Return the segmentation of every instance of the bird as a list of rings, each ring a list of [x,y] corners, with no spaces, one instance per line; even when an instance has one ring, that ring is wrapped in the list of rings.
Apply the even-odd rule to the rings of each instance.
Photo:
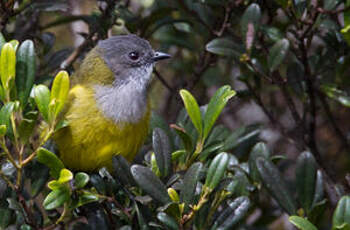
[[[147,136],[148,132],[151,111],[148,90],[154,64],[158,61],[169,58],[169,54],[154,51],[148,41],[133,34],[113,36],[107,39],[99,41],[96,46],[87,54],[78,69],[72,76],[72,86],[68,94],[68,98],[61,116],[68,122],[67,126],[59,130],[53,135],[53,139],[58,149],[59,156],[65,166],[70,169],[84,171],[95,171],[103,167],[112,168],[112,156],[120,155],[130,161],[135,157]]]

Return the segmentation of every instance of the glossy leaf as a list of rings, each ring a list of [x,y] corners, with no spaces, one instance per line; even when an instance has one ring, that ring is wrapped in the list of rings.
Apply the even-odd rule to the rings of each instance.
[[[271,72],[275,71],[284,60],[288,52],[289,48],[289,40],[285,39],[281,39],[273,45],[270,49],[269,55],[268,58],[268,62],[269,68]]]
[[[79,207],[86,204],[93,202],[95,202],[99,200],[99,197],[97,195],[87,191],[83,191],[83,193],[81,194],[79,194],[79,198],[78,202],[75,206],[75,207]]]
[[[322,85],[321,88],[322,92],[323,92],[330,98],[338,102],[344,106],[349,107],[350,107],[350,97],[343,91],[339,90],[334,87],[326,85]]]
[[[166,204],[172,201],[169,197],[165,186],[160,180],[149,168],[139,165],[133,165],[131,168],[131,173],[133,176],[136,183],[149,195],[155,200],[163,204]]]
[[[320,169],[318,170],[317,171],[316,182],[315,189],[315,193],[312,208],[316,207],[319,201],[320,202],[323,198],[324,194],[323,179],[322,171]]]
[[[65,183],[71,181],[73,178],[73,173],[69,170],[65,168],[61,170],[60,173],[58,182],[59,181],[61,183]]]
[[[289,214],[294,214],[296,211],[296,205],[287,187],[287,185],[276,166],[274,165],[268,160],[262,157],[257,157],[256,163],[260,176],[266,188],[275,199],[282,208]]]
[[[203,131],[203,127],[201,113],[198,105],[197,102],[190,92],[187,92],[189,91],[182,89],[184,90],[180,90],[180,94],[183,101],[188,114],[193,124],[197,130],[200,136],[202,137]]]
[[[34,98],[37,106],[39,110],[45,121],[48,121],[49,119],[49,112],[50,94],[50,90],[44,85],[39,85],[34,88]]]
[[[179,227],[175,219],[163,212],[161,212],[157,214],[157,219],[163,224],[168,228],[166,229],[177,230],[179,229]]]
[[[51,92],[50,99],[50,103],[55,102],[55,106],[53,112],[56,117],[58,114],[62,109],[68,95],[69,88],[70,86],[68,73],[65,71],[60,71],[56,76],[53,82]]]
[[[14,39],[12,41],[11,39],[8,43],[12,45],[12,46],[15,51],[16,52],[19,45],[19,41]]]
[[[29,96],[33,86],[35,77],[36,69],[36,57],[35,53],[34,44],[31,40],[25,40],[20,46],[17,52],[17,56],[16,73],[17,73],[16,80],[16,84],[18,96],[23,108],[26,104]]]
[[[251,177],[254,181],[259,181],[260,177],[259,176],[259,172],[256,165],[256,160],[258,157],[262,157],[268,159],[270,155],[270,153],[267,147],[264,142],[260,142],[255,145],[250,153],[249,158],[248,164],[249,166],[249,173]]]
[[[257,26],[260,22],[261,16],[261,12],[260,7],[258,4],[254,3],[251,3],[246,9],[242,17],[241,16],[241,21],[240,23],[242,36],[245,37],[246,34],[248,29],[248,24],[251,23],[254,25],[256,31],[257,27]]]
[[[316,181],[316,175],[317,165],[315,160],[313,156],[310,152],[304,152],[300,154],[297,160],[296,169],[296,187],[298,195],[298,198],[304,210],[308,213],[311,211],[315,193]]]
[[[5,43],[7,44],[4,44],[1,51],[0,62],[0,74],[2,85],[6,91],[7,90],[8,90],[10,86],[9,85],[10,81],[15,78],[16,72],[16,55],[15,50],[11,44],[9,43]]]
[[[186,130],[176,125],[171,125],[171,128],[173,128],[177,134],[181,139],[183,143],[185,149],[189,152],[191,152],[193,148],[193,145],[191,137],[186,131]]]
[[[339,201],[333,215],[333,228],[331,229],[344,229],[344,228],[347,224],[349,229],[350,225],[350,196],[343,196]]]
[[[290,216],[289,219],[289,221],[299,229],[304,230],[317,230],[317,229],[311,222],[304,218],[297,216]]]
[[[64,187],[59,188],[61,189],[54,190],[49,193],[46,197],[43,203],[45,209],[47,210],[51,210],[57,208],[61,206],[67,201],[70,199],[70,194],[69,190]]]
[[[134,181],[133,177],[130,172],[130,165],[128,161],[122,156],[120,155],[117,155],[112,158],[113,163],[113,167],[114,171],[113,174],[115,178],[116,178],[125,186],[129,185],[130,186],[135,185],[135,181]]]
[[[229,157],[227,153],[222,152],[215,157],[211,163],[208,170],[206,180],[204,185],[212,190],[216,187],[222,178],[226,170],[228,163]]]
[[[161,129],[156,127],[153,131],[153,139],[152,137],[153,145],[153,150],[154,150],[157,163],[160,173],[163,177],[164,177],[168,176],[171,172],[171,155],[170,142],[168,137],[165,132]]]
[[[64,169],[64,165],[60,159],[53,153],[48,150],[43,148],[39,148],[37,155],[37,159],[40,163],[44,164],[48,167],[50,168],[50,174],[53,178],[58,179],[60,175],[61,170]]]
[[[229,135],[224,142],[224,146],[220,149],[223,151],[226,151],[234,149],[241,145],[253,142],[260,134],[261,130],[259,127],[251,126],[249,127],[242,127],[236,130]]]
[[[7,103],[1,107],[0,112],[0,124],[5,125],[6,127],[7,130],[9,126],[10,128],[10,117],[13,112],[15,108],[15,103],[13,102],[9,102]]]
[[[206,46],[206,50],[209,52],[219,55],[239,58],[244,52],[244,51],[243,47],[239,45],[229,38],[216,38],[208,43]]]
[[[0,33],[0,52],[3,46],[6,42],[6,41],[2,33]]]
[[[189,168],[184,176],[183,182],[180,193],[180,201],[181,203],[185,203],[185,211],[187,211],[189,207],[190,204],[191,206],[194,202],[195,194],[196,187],[199,180],[200,171],[201,171],[203,167],[202,163],[198,162],[196,162]]]
[[[206,139],[215,122],[225,106],[230,98],[232,98],[236,93],[233,89],[232,91],[230,86],[226,85],[217,90],[213,97],[211,98],[204,116],[204,125],[203,138]]]
[[[0,137],[4,136],[6,133],[7,129],[6,125],[2,124],[0,126]]]
[[[84,186],[88,183],[89,179],[89,175],[83,172],[80,172],[76,174],[74,178],[74,184],[76,188],[81,188],[86,187]]]
[[[233,229],[233,228],[247,213],[249,209],[250,205],[250,201],[248,197],[242,196],[237,198],[233,201],[228,204],[228,208],[227,208],[223,210],[215,221],[213,226],[211,229],[213,230],[215,229],[220,230],[226,230]]]
[[[167,191],[169,196],[173,202],[177,202],[178,204],[179,200],[180,202],[178,194],[175,189],[171,188],[168,188]]]

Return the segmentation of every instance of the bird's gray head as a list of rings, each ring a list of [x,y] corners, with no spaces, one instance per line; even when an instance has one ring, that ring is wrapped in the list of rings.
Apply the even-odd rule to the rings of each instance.
[[[114,74],[113,85],[108,85],[98,84],[94,86],[96,100],[98,105],[104,113],[104,115],[112,119],[116,122],[138,122],[145,114],[147,107],[147,86],[149,82],[153,68],[154,63],[159,60],[165,59],[171,57],[167,54],[153,51],[152,47],[150,46],[149,42],[135,35],[125,35],[121,36],[117,36],[98,42],[97,51],[99,52],[107,66],[111,69]]]
[[[132,81],[139,84],[144,87],[149,81],[153,68],[153,64],[157,61],[171,57],[167,54],[154,51],[148,41],[145,40],[135,35],[121,35],[119,36],[114,36],[105,40],[100,41],[98,44],[98,49],[101,53],[101,55],[108,66],[111,69],[115,76],[115,84],[122,85]]]

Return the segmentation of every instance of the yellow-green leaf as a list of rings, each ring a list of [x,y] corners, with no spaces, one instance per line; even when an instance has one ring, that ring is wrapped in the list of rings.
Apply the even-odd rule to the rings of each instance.
[[[60,71],[56,76],[53,82],[51,93],[50,102],[55,100],[55,104],[56,104],[55,108],[54,115],[56,115],[60,112],[63,107],[67,97],[70,85],[69,80],[69,76],[67,72],[65,71]]]
[[[186,110],[191,120],[198,132],[201,138],[203,135],[203,127],[200,109],[197,102],[190,92],[184,89],[182,89],[181,91],[180,89],[180,94],[184,103]]]
[[[69,182],[69,181],[73,179],[73,173],[69,170],[65,168],[60,171],[60,175],[58,181],[58,182],[63,183]]]
[[[210,131],[218,117],[230,98],[232,98],[236,93],[233,89],[232,91],[230,86],[226,85],[217,90],[215,94],[211,99],[208,105],[206,112],[204,116],[204,128],[203,137],[204,139],[209,135]]]
[[[17,40],[10,40],[12,41],[7,42],[11,44],[15,51],[17,50],[19,43],[19,41]]]
[[[42,115],[45,121],[48,121],[49,119],[49,110],[50,92],[46,85],[39,85],[34,88],[34,99],[40,112]]]
[[[295,225],[298,229],[305,230],[317,230],[317,228],[309,221],[308,220],[298,216],[290,216],[289,219],[290,222]]]
[[[3,86],[5,90],[9,90],[9,81],[15,77],[16,69],[16,57],[15,50],[11,44],[10,43],[6,43],[2,48],[1,52],[0,61],[0,71],[1,81]]]

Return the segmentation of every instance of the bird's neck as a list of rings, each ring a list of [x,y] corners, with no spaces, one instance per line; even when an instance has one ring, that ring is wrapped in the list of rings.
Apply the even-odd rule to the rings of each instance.
[[[138,83],[134,81],[130,81],[120,85],[116,86],[112,85],[113,86],[96,85],[94,86],[95,96],[96,101],[98,106],[106,117],[113,120],[118,123],[136,123],[142,119],[145,114],[147,110],[147,85],[142,86]]]

